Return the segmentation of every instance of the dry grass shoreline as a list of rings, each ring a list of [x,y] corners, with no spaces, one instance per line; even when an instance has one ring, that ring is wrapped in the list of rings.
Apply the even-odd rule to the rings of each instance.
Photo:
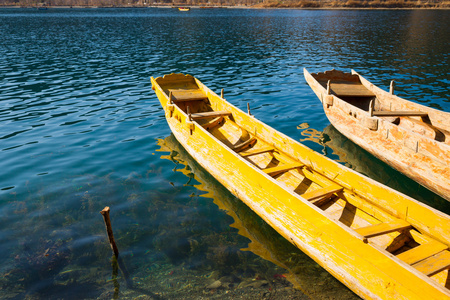
[[[344,1],[340,0],[324,1],[305,0],[293,1],[282,1],[270,0],[264,3],[256,4],[255,7],[272,8],[300,8],[335,9],[387,9],[427,9],[450,8],[450,1],[429,1],[425,2],[421,1],[391,0],[350,0]]]
[[[0,0],[0,7],[27,8],[139,8],[158,7],[162,8],[179,7],[181,6],[195,8],[238,8],[271,9],[450,9],[450,0],[345,0],[247,0],[243,1],[237,0],[212,0],[201,2],[198,0],[177,0],[163,3],[163,0],[159,3],[154,3],[158,0],[150,0],[147,4],[146,0],[128,0],[121,4],[121,0],[116,0],[107,4],[102,0],[88,0],[80,3],[78,0],[51,0],[38,2],[34,0],[24,0],[20,1],[8,0]],[[115,2],[115,6],[110,4]]]
[[[129,6],[70,6],[66,5],[54,6],[31,6],[9,5],[4,5],[0,4],[0,8],[32,8],[36,9],[40,8],[63,9],[84,9],[88,8],[92,9],[99,8],[114,8],[118,9],[137,8],[169,8],[188,7],[192,9],[218,8],[229,9],[293,9],[316,10],[450,10],[450,2],[449,4],[437,6],[398,6],[400,7],[392,6],[316,6],[318,7],[310,6],[300,6],[280,4],[276,5],[273,4],[269,5],[253,5],[217,6],[202,7],[198,5],[188,5],[184,4],[166,5],[136,6],[131,5]]]

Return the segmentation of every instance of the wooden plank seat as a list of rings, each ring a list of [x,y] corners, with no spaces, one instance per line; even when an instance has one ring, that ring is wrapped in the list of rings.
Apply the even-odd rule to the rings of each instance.
[[[421,261],[430,257],[444,250],[448,250],[448,246],[437,241],[433,240],[432,241],[422,244],[416,247],[404,252],[403,252],[396,256],[403,261],[411,265]]]
[[[428,258],[417,263],[412,265],[414,268],[428,276],[431,276],[438,273],[442,271],[450,268],[450,252],[448,251],[442,251]]]
[[[347,83],[331,82],[330,85],[330,92],[335,95],[339,97],[373,97],[376,95],[366,88],[366,87],[359,83]]]
[[[238,144],[234,145],[232,148],[234,151],[239,152],[244,150],[244,149],[252,147],[257,141],[254,137],[252,137],[247,140]]]
[[[316,205],[323,204],[323,201],[329,199],[331,195],[342,191],[343,189],[344,188],[335,184],[331,185],[327,186],[313,191],[302,194],[301,197],[307,200]]]
[[[387,117],[391,117],[412,116],[427,117],[428,115],[428,113],[427,112],[417,111],[373,111],[373,116]]]
[[[206,95],[202,90],[196,89],[169,89],[169,96],[171,95],[173,103],[174,102],[178,102],[195,101],[201,101],[206,100],[208,99]]]
[[[262,148],[261,148],[249,151],[244,153],[240,153],[240,155],[244,157],[248,157],[265,153],[269,152],[273,152],[275,149],[272,147],[264,147]]]
[[[292,164],[287,164],[279,166],[263,169],[263,173],[264,172],[269,175],[272,176],[278,175],[280,173],[286,172],[290,170],[304,167],[305,165],[301,163],[290,163]]]
[[[222,116],[230,116],[231,114],[231,112],[227,111],[213,111],[209,112],[205,112],[195,113],[191,114],[192,121],[193,120],[197,120],[201,119],[217,117]]]
[[[390,116],[384,117],[380,116],[380,118],[387,122],[392,123],[398,125],[400,121],[400,118],[396,116]]]
[[[223,116],[219,116],[207,122],[208,123],[201,124],[201,126],[207,130],[209,130],[219,125],[223,122],[224,118]]]
[[[396,231],[400,231],[411,227],[411,225],[407,222],[403,220],[399,219],[396,220],[388,223],[382,223],[356,229],[355,231],[364,237],[365,239],[378,236],[381,235],[387,234]]]

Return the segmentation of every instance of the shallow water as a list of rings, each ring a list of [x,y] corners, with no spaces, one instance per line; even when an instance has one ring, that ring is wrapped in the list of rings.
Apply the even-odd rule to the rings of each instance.
[[[150,86],[149,77],[178,72],[193,74],[214,91],[224,88],[227,100],[244,110],[248,101],[257,118],[310,147],[361,172],[448,213],[450,208],[448,203],[377,160],[330,128],[319,101],[302,78],[303,67],[312,72],[335,68],[356,70],[374,83],[387,89],[391,79],[396,79],[397,95],[449,112],[449,58],[450,14],[446,11],[419,10],[371,11],[196,9],[184,14],[172,9],[146,9],[0,9],[0,168],[0,266],[2,298],[98,298],[150,296],[157,298],[187,298],[240,296],[250,298],[263,291],[274,297],[282,293],[315,299],[330,298],[348,299],[356,296],[298,250],[285,241],[192,161],[172,137],[161,108]],[[133,286],[127,286],[123,273],[114,271],[100,210],[110,205],[114,233]],[[229,283],[227,288],[204,289],[218,277]],[[253,281],[266,282],[260,286],[245,286]]]

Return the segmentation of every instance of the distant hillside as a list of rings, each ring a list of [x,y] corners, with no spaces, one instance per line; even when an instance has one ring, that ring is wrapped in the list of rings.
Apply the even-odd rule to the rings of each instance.
[[[450,0],[0,0],[0,6],[42,7],[56,7],[60,6],[75,7],[136,7],[159,6],[196,6],[203,7],[240,6],[260,8],[450,8]]]

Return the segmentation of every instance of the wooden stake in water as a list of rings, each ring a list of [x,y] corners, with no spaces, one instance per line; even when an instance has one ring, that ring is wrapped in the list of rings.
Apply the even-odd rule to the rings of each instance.
[[[104,219],[109,240],[110,244],[116,258],[119,256],[119,252],[115,242],[112,229],[109,215],[110,209],[109,207],[105,207],[100,213],[101,213]]]

